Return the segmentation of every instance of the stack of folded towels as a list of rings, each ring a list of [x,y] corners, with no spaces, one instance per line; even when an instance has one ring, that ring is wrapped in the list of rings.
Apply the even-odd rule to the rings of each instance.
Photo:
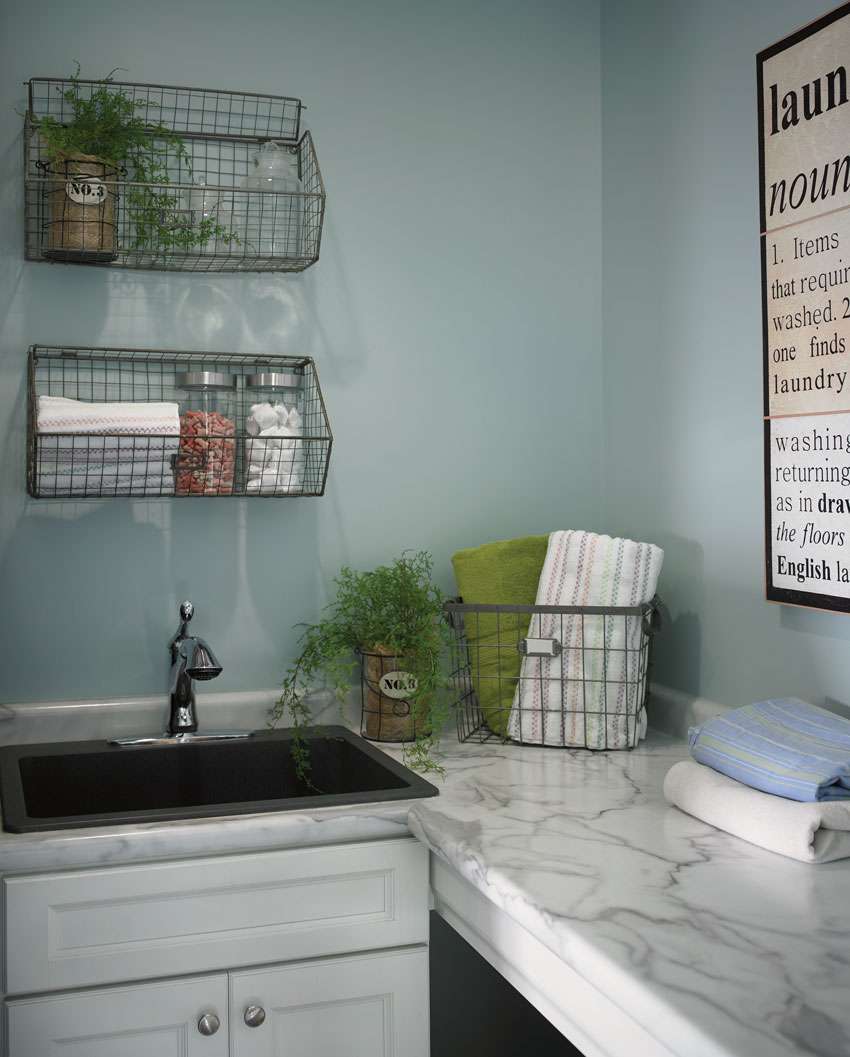
[[[180,428],[178,404],[169,402],[86,402],[64,397],[38,395],[36,429],[38,436],[37,487],[41,496],[79,496],[168,495],[174,492],[173,458],[178,451]]]
[[[850,856],[850,720],[791,697],[754,703],[711,718],[688,732],[693,759],[675,763],[664,780],[664,796],[671,803],[699,819],[767,849],[806,862],[824,862]]]

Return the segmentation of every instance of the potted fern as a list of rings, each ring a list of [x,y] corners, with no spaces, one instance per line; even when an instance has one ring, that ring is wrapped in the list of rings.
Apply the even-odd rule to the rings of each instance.
[[[57,88],[63,99],[63,121],[49,115],[33,116],[33,129],[42,138],[44,160],[37,163],[56,178],[50,192],[49,255],[59,260],[114,260],[116,256],[116,202],[119,177],[127,176],[131,182],[124,195],[132,241],[124,249],[164,252],[171,250],[186,251],[216,238],[228,243],[236,237],[217,222],[214,213],[193,227],[191,213],[180,209],[179,195],[169,187],[169,168],[179,164],[191,175],[191,160],[182,137],[159,121],[152,122],[142,113],[153,103],[137,98],[112,82],[112,73],[97,82],[81,81],[79,63],[66,88]]]
[[[446,648],[452,645],[451,629],[443,618],[443,595],[432,581],[432,558],[425,552],[407,553],[368,572],[356,572],[345,565],[334,581],[338,593],[315,625],[302,625],[301,652],[285,673],[282,694],[273,711],[271,727],[287,717],[296,732],[292,745],[297,767],[304,777],[309,776],[309,755],[302,731],[313,722],[305,698],[305,691],[329,688],[342,705],[350,691],[359,664],[361,670],[363,705],[361,732],[370,740],[402,742],[404,763],[420,771],[440,770],[430,756],[450,715],[451,692],[444,676],[442,660]]]

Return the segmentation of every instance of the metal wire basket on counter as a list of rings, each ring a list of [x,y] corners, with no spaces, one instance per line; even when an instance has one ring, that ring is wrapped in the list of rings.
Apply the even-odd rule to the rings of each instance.
[[[325,205],[325,192],[311,134],[300,127],[304,105],[296,98],[160,85],[36,77],[30,81],[25,130],[25,256],[29,260],[125,268],[211,272],[300,272],[318,261]],[[124,166],[105,165],[94,155],[58,161],[50,157],[38,127],[44,119],[63,127],[74,119],[72,95],[85,100],[104,92],[131,100],[134,115],[152,127],[160,125],[180,138],[182,149],[166,146],[161,170],[167,182],[143,182]],[[257,179],[257,153],[267,144],[278,144],[281,156],[291,161],[291,179]]]
[[[323,495],[326,483],[332,436],[314,362],[311,358],[228,353],[64,347],[33,345],[28,352],[27,491],[34,499],[247,496],[262,498]],[[297,416],[278,395],[288,385],[297,395]],[[222,393],[228,401],[217,406],[208,402]],[[258,410],[275,421],[268,427]],[[277,425],[285,414],[287,426]]]
[[[466,604],[459,600],[446,602],[443,609],[455,633],[450,676],[456,692],[456,713],[459,740],[496,740],[564,748],[613,749],[634,748],[645,730],[645,702],[648,688],[652,638],[661,625],[656,597],[647,604],[631,607],[552,606],[493,604]]]

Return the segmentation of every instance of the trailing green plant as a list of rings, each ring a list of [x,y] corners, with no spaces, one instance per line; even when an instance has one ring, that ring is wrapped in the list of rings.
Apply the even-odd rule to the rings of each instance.
[[[310,760],[305,731],[314,724],[304,693],[316,689],[330,689],[341,705],[345,703],[357,671],[361,652],[382,651],[403,659],[405,668],[414,678],[414,688],[407,700],[410,708],[412,739],[402,742],[403,761],[419,771],[442,771],[429,757],[439,743],[440,733],[450,717],[451,695],[442,663],[446,649],[452,645],[451,629],[443,617],[444,594],[432,583],[433,560],[426,551],[406,552],[389,564],[361,573],[344,566],[334,580],[338,592],[317,623],[296,625],[303,628],[300,653],[285,672],[281,696],[274,709],[270,727],[287,718],[295,731],[291,748],[298,773],[309,783]]]
[[[34,129],[44,140],[46,157],[51,164],[69,163],[83,155],[97,159],[116,171],[125,171],[131,183],[125,193],[128,216],[135,230],[132,249],[164,251],[175,249],[185,250],[204,245],[214,238],[228,244],[237,238],[212,216],[193,227],[191,214],[180,210],[179,196],[169,189],[170,167],[182,165],[191,180],[192,162],[182,137],[159,120],[152,122],[147,116],[147,108],[159,105],[145,99],[136,99],[113,83],[114,70],[87,91],[88,83],[80,80],[80,66],[77,62],[75,73],[68,78],[69,88],[56,88],[67,105],[70,117],[60,123],[51,114],[35,118]]]

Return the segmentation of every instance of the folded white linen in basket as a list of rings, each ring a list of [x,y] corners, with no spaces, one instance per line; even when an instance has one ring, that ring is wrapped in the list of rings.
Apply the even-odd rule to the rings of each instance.
[[[37,419],[36,428],[38,433],[67,434],[87,433],[95,434],[180,435],[180,426],[178,404],[171,402],[85,402],[70,398],[39,394],[37,398]]]
[[[822,863],[850,856],[850,803],[843,801],[801,802],[757,790],[693,760],[685,760],[673,765],[665,778],[663,789],[667,801],[696,818],[758,846],[803,862]]]
[[[97,435],[68,436],[46,434],[38,437],[38,448],[40,465],[52,461],[74,465],[81,468],[94,463],[107,464],[130,461],[153,463],[157,460],[169,458],[179,450],[179,435],[146,435],[142,436],[108,435]]]
[[[170,456],[162,457],[162,450],[156,453],[157,457],[123,460],[119,462],[103,462],[87,457],[85,450],[80,450],[74,458],[56,460],[39,456],[38,465],[39,477],[60,476],[71,474],[86,474],[94,480],[112,478],[125,475],[144,476],[155,478],[173,475],[173,463]]]
[[[48,496],[66,496],[70,495],[95,497],[126,496],[131,494],[158,495],[173,495],[175,486],[172,472],[157,476],[145,471],[130,471],[119,474],[79,473],[54,474],[48,473],[40,474],[38,482],[42,493]]]
[[[527,638],[558,639],[563,649],[557,657],[524,657],[508,724],[507,735],[524,743],[595,748],[623,748],[633,746],[645,733],[646,723],[639,692],[643,682],[639,669],[641,616],[565,615],[533,614]],[[542,606],[636,607],[654,598],[664,553],[655,545],[581,531],[568,530],[551,533],[535,603]]]
[[[44,484],[51,483],[68,486],[73,478],[76,484],[81,484],[85,477],[93,488],[101,484],[105,487],[111,487],[119,480],[125,483],[142,484],[146,479],[153,482],[166,480],[175,481],[170,460],[156,460],[136,463],[132,461],[99,465],[88,463],[83,459],[77,464],[70,461],[53,462],[44,460],[39,462],[39,481]]]
[[[41,495],[115,496],[132,494],[167,495],[174,493],[173,458],[178,453],[180,426],[178,404],[171,402],[87,402],[41,394],[37,399],[37,485]]]

